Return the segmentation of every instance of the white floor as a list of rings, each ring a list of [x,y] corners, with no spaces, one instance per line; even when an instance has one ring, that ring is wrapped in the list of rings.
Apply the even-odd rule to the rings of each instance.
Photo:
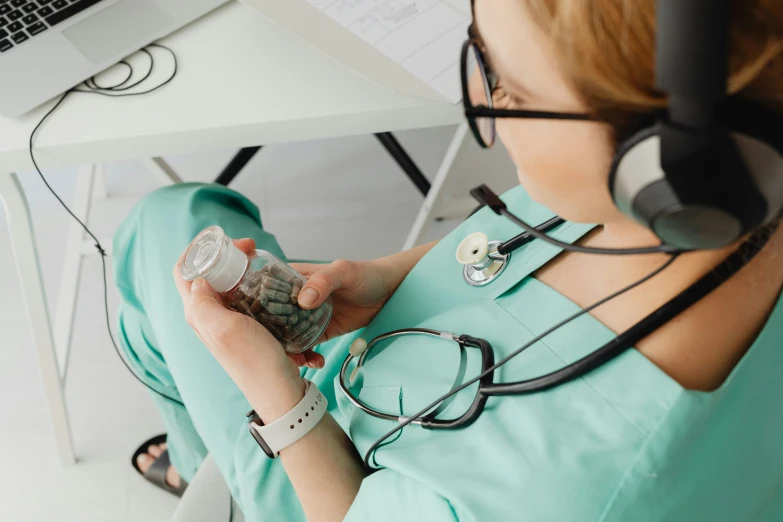
[[[98,256],[84,261],[66,392],[79,464],[62,470],[56,460],[29,332],[20,302],[21,294],[9,249],[0,247],[0,449],[0,522],[87,522],[100,521],[155,522],[168,520],[175,506],[175,499],[143,482],[132,469],[128,460],[138,443],[163,430],[146,391],[128,375],[110,346],[104,322]],[[399,251],[423,199],[373,136],[274,146],[263,150],[231,185],[260,205],[265,227],[275,233],[289,257],[319,259],[350,258],[366,259]],[[60,276],[58,265],[69,221],[34,173],[20,174],[33,213],[49,303],[55,303]],[[112,200],[96,204],[90,224],[101,237],[107,238],[137,198],[159,186],[155,178],[135,162],[108,165],[107,184]],[[452,136],[453,127],[398,133],[398,137],[430,178],[435,172]],[[168,158],[187,181],[211,181],[235,151],[225,151],[194,156]],[[46,172],[54,188],[69,202],[75,181],[75,168]],[[0,246],[8,242],[4,215],[0,212]],[[446,222],[432,229],[430,236],[443,235],[454,223]],[[111,288],[109,309],[113,315],[118,295]]]

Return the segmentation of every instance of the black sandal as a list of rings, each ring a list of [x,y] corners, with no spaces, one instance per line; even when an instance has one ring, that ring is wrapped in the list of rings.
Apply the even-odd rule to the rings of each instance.
[[[136,471],[152,484],[178,497],[182,496],[188,485],[186,481],[181,479],[179,488],[175,488],[168,484],[166,480],[166,474],[168,469],[171,465],[168,453],[168,450],[164,450],[161,454],[151,465],[145,473],[142,473],[137,463],[138,457],[143,454],[148,453],[149,447],[164,444],[167,440],[167,435],[163,434],[152,438],[145,442],[137,449],[132,458],[132,464]]]

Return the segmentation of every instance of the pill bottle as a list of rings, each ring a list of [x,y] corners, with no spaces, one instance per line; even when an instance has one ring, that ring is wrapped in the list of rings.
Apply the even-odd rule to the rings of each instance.
[[[218,226],[212,226],[199,233],[186,250],[181,266],[181,275],[186,280],[191,281],[199,277],[204,278],[221,296],[226,306],[258,321],[279,340],[286,352],[294,354],[313,348],[324,331],[331,317],[332,309],[331,297],[317,309],[305,310],[298,305],[298,295],[307,279],[271,253],[258,249],[250,257],[233,245],[231,238]]]

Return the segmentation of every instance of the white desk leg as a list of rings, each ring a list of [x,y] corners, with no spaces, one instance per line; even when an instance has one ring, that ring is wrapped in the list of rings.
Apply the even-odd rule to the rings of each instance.
[[[472,139],[467,124],[463,124],[458,127],[434,180],[404,245],[403,250],[407,250],[418,245],[426,233],[431,222],[436,217],[445,217],[437,213],[443,205],[442,198],[448,192],[447,187],[448,182],[455,165],[463,155],[467,154],[470,144],[467,140]]]
[[[63,386],[67,377],[67,368],[70,349],[73,323],[83,254],[82,245],[85,234],[80,224],[75,220],[71,220],[68,238],[62,265],[62,274],[54,323],[54,336],[61,378]],[[76,186],[73,199],[70,207],[76,216],[86,223],[89,218],[91,195],[97,169],[96,165],[88,165],[78,168]],[[95,252],[94,242],[89,241],[90,248]]]
[[[50,414],[51,424],[54,433],[60,460],[63,465],[71,465],[75,463],[71,434],[50,323],[32,223],[24,193],[15,174],[0,174],[0,199],[4,201],[12,245],[36,352]]]
[[[464,218],[479,205],[469,194],[469,190],[482,183],[486,183],[500,194],[517,185],[519,180],[515,174],[516,168],[501,143],[497,143],[491,150],[481,149],[473,138],[467,124],[462,124],[457,129],[428,194],[405,244],[404,249],[409,249],[421,243],[432,221],[438,218]]]
[[[93,184],[92,199],[99,199],[104,200],[109,197],[108,190],[106,184],[104,167],[103,164],[95,164],[94,169]]]
[[[149,169],[166,185],[178,184],[183,182],[181,178],[176,173],[172,167],[161,157],[149,158],[141,160],[145,166]]]

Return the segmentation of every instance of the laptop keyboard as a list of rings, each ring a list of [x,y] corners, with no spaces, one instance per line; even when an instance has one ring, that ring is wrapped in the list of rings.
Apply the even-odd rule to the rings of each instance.
[[[103,0],[0,0],[0,53],[6,52],[65,20],[98,3]]]

